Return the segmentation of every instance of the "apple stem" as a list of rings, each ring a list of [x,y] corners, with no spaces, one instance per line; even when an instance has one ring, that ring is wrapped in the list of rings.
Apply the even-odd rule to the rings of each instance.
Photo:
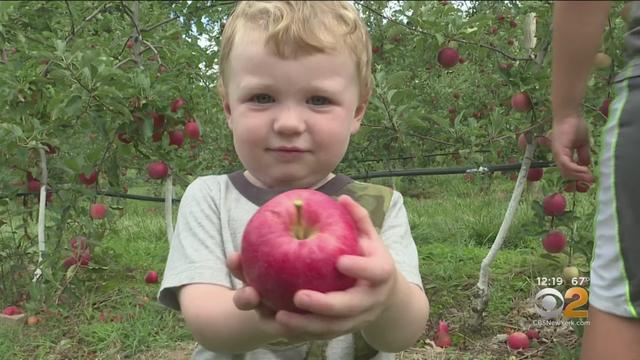
[[[294,205],[296,209],[296,218],[294,226],[294,235],[297,239],[301,240],[305,239],[304,229],[302,223],[302,207],[303,203],[301,199],[297,199],[295,200],[294,201]]]

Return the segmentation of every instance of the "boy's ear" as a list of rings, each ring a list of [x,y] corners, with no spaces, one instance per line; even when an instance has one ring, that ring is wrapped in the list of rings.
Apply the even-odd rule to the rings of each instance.
[[[354,121],[352,125],[351,131],[351,135],[352,135],[356,134],[359,130],[361,123],[366,112],[367,107],[368,103],[368,99],[366,99],[360,103],[356,108],[354,114]]]
[[[231,112],[229,103],[227,99],[223,97],[222,102],[223,108],[225,115],[228,127],[231,128]]]

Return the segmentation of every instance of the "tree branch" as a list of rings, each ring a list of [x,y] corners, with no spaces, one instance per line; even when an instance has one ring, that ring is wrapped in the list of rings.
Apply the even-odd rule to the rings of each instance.
[[[65,0],[65,2],[69,15],[71,23],[71,34],[74,35],[75,35],[75,26],[73,16],[68,0]]]
[[[396,20],[385,15],[363,3],[356,0],[354,3],[363,7],[374,13],[382,18],[401,26],[411,31],[424,35],[431,37],[435,37],[435,35],[421,29],[410,26]],[[530,61],[534,59],[529,58],[519,58],[509,54],[500,49],[484,44],[479,43],[454,37],[449,39],[450,40],[470,45],[474,45],[492,50],[500,54],[513,61]]]
[[[162,21],[149,27],[150,28],[143,28],[139,31],[142,32],[148,32],[153,30],[156,28],[166,24],[172,21],[179,19],[179,16],[174,16],[176,17],[169,18]]]

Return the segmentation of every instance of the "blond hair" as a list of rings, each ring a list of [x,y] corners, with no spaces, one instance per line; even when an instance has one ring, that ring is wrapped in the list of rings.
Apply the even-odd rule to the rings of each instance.
[[[224,82],[227,77],[227,70],[230,54],[238,33],[248,28],[264,33],[266,47],[272,50],[275,55],[285,60],[307,55],[337,51],[345,49],[353,55],[360,83],[360,100],[364,101],[370,96],[372,89],[371,62],[372,54],[370,38],[366,27],[360,18],[357,9],[347,1],[240,1],[226,23],[222,35],[220,51],[218,89],[221,95],[225,94]]]

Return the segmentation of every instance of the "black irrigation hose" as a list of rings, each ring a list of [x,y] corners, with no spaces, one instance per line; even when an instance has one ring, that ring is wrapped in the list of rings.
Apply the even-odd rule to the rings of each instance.
[[[471,167],[467,166],[463,167],[414,169],[379,171],[350,176],[351,179],[357,180],[387,177],[404,176],[441,175],[472,173],[490,173],[502,171],[508,171],[519,170],[521,167],[521,163],[513,163],[515,164],[495,165],[490,165],[478,167]],[[137,200],[155,202],[164,202],[164,198],[140,195],[136,195],[117,193],[109,191],[98,191],[97,194],[104,196]],[[555,166],[554,162],[532,162],[529,168],[546,168]],[[15,194],[18,196],[28,196],[37,194],[26,192]],[[174,202],[180,202],[180,199],[173,199]],[[0,199],[7,196],[0,195]]]
[[[477,168],[468,166],[464,167],[444,168],[411,169],[405,170],[399,170],[379,171],[352,176],[349,176],[355,180],[377,178],[383,177],[404,176],[435,175],[462,174],[467,173],[478,173],[504,171],[519,170],[521,166],[521,163],[513,163],[515,164],[495,165],[482,166]],[[532,162],[529,168],[540,168],[555,167],[554,163],[550,162]]]

